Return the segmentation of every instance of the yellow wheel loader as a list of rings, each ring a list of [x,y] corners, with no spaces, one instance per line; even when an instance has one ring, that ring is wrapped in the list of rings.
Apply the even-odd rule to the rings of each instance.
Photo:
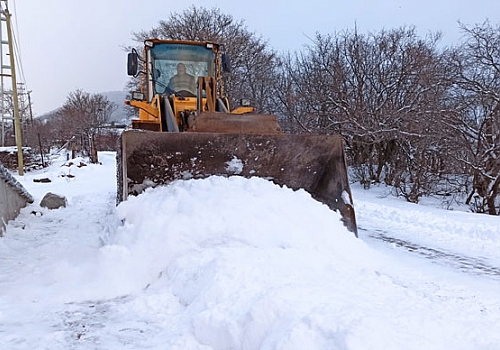
[[[132,120],[132,128],[123,132],[121,138],[121,149],[118,155],[118,202],[125,200],[128,195],[137,195],[146,188],[166,184],[179,179],[204,178],[214,175],[227,176],[261,177],[296,190],[301,188],[309,192],[317,200],[340,212],[345,226],[357,236],[357,231],[351,193],[348,181],[342,138],[338,135],[293,135],[284,133],[274,115],[256,114],[253,108],[243,101],[237,108],[231,109],[225,96],[221,73],[230,69],[229,57],[222,52],[222,46],[212,42],[179,41],[151,39],[146,41],[142,55],[133,50],[128,56],[128,74],[140,78],[140,91],[132,93],[130,101],[124,102],[139,109],[139,119]]]

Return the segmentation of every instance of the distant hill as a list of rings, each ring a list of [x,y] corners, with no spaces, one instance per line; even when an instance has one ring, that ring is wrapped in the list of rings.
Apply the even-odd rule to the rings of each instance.
[[[127,92],[123,91],[112,91],[108,92],[104,92],[100,93],[109,99],[110,101],[115,103],[119,108],[113,113],[110,118],[110,122],[114,122],[124,124],[130,123],[130,118],[127,114],[126,106],[123,102],[126,100]]]
[[[118,107],[116,111],[111,114],[110,118],[110,122],[114,122],[118,124],[129,124],[131,118],[127,114],[126,106],[123,102],[126,100],[127,92],[123,91],[110,91],[108,92],[102,92],[100,93],[109,99],[110,101],[115,103]],[[51,118],[59,109],[59,108],[42,115],[36,117],[37,119],[42,120],[46,120]]]

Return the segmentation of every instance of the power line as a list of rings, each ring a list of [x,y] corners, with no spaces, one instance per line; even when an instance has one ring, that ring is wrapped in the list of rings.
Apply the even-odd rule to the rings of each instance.
[[[14,49],[15,53],[16,53],[15,57],[17,65],[19,68],[19,70],[21,78],[20,80],[27,86],[27,84],[22,63],[22,57],[21,48],[20,44],[17,39],[18,38],[20,37],[19,33],[17,17],[17,10],[15,1],[13,1],[13,5],[14,11],[13,16],[15,20],[15,33],[13,33]]]
[[[17,21],[17,11],[15,1],[14,4],[14,14],[11,14],[11,18],[14,17],[15,19],[15,29],[16,33],[11,33],[13,38],[13,46],[14,56],[16,63],[16,65],[19,69],[20,81],[24,83],[27,86],[24,70],[22,63],[21,48],[18,42],[17,38],[19,37],[19,33]],[[2,13],[9,10],[8,7],[8,0],[0,0],[0,10]]]

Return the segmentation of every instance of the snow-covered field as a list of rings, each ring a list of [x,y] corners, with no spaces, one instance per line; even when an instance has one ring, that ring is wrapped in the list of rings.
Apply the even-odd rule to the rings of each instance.
[[[439,209],[431,205],[412,205],[384,194],[384,188],[366,191],[353,187],[360,236],[358,240],[341,225],[338,215],[312,199],[307,193],[279,187],[262,179],[220,178],[179,182],[147,192],[115,207],[115,153],[100,153],[101,165],[78,166],[81,160],[73,160],[73,166],[58,160],[48,169],[18,177],[35,199],[35,203],[23,209],[19,217],[8,224],[6,234],[0,240],[0,349],[218,349],[329,349],[500,349],[500,218]],[[68,207],[55,210],[40,208],[39,201],[48,191],[67,196]],[[52,183],[34,183],[33,178],[49,177]]]

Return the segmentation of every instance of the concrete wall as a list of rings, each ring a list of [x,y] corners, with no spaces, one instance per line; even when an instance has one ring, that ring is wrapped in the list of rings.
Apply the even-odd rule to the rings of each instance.
[[[10,173],[0,162],[0,236],[2,235],[5,228],[5,224],[10,220],[14,219],[19,213],[20,209],[28,204],[33,202],[33,198],[15,178]]]

